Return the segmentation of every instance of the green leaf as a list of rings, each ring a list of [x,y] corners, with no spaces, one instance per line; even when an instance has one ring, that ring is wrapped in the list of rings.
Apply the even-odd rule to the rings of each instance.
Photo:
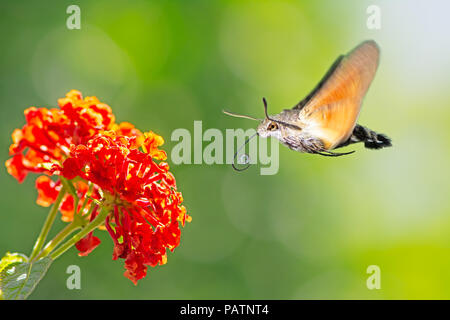
[[[2,259],[0,262],[0,298],[8,300],[22,300],[27,298],[34,289],[38,282],[42,279],[53,260],[49,257],[45,257],[37,261],[29,262],[27,257],[21,254],[17,253],[12,254],[8,252]]]
[[[0,274],[4,268],[5,269],[8,265],[9,265],[13,263],[20,262],[26,262],[29,260],[28,259],[25,255],[18,253],[13,253],[7,252],[5,256],[0,260]]]

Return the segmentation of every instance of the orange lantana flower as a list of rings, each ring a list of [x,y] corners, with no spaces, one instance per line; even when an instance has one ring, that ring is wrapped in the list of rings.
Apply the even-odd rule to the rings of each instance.
[[[146,275],[147,267],[167,263],[167,249],[172,251],[180,244],[180,226],[191,219],[182,203],[183,199],[181,193],[177,191],[175,179],[166,162],[154,162],[168,158],[166,152],[158,148],[164,144],[164,139],[152,131],[143,133],[128,122],[116,123],[111,108],[94,97],[83,98],[79,91],[72,90],[65,97],[58,100],[59,108],[48,109],[31,107],[25,111],[26,123],[22,129],[16,129],[12,134],[13,142],[10,148],[11,158],[6,161],[7,171],[21,183],[30,172],[43,173],[36,179],[36,187],[38,191],[37,203],[42,206],[49,206],[55,202],[62,190],[66,193],[59,206],[63,221],[73,221],[76,214],[91,221],[100,221],[106,216],[105,221],[99,226],[108,230],[114,242],[113,260],[120,258],[125,259],[126,276],[135,283]],[[101,241],[90,232],[75,244],[81,256],[88,255]],[[101,219],[96,219],[102,209]]]
[[[136,145],[136,138],[117,135],[114,131],[98,134],[85,145],[79,145],[72,148],[69,158],[63,162],[62,166],[54,166],[55,173],[60,174],[69,179],[80,177],[98,186],[105,194],[105,200],[114,207],[114,215],[108,216],[105,225],[115,244],[113,259],[124,258],[126,270],[125,275],[135,283],[146,275],[147,267],[167,263],[166,249],[173,250],[180,244],[180,232],[179,221],[183,226],[185,222],[191,220],[182,204],[183,200],[181,193],[177,192],[175,178],[169,171],[168,163],[162,162],[158,164],[153,160],[155,154],[162,156],[163,152],[157,149],[162,140],[159,136],[152,132],[145,135],[146,139],[142,145]],[[82,250],[91,252],[91,245],[97,245],[98,241],[90,234],[83,242]]]

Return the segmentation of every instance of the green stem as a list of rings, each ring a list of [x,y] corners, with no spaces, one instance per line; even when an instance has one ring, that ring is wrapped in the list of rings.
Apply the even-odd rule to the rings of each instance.
[[[30,256],[30,260],[33,260],[36,256],[41,250],[44,244],[50,230],[56,217],[57,211],[58,213],[59,206],[63,198],[66,193],[65,187],[63,186],[60,191],[57,198],[52,207],[47,217],[43,227],[38,238],[37,239]]]
[[[53,252],[50,256],[53,259],[55,259],[72,247],[75,244],[89,233],[101,225],[104,221],[111,211],[111,207],[103,207],[100,212],[93,221],[92,221],[84,228],[80,232],[75,235],[69,240]]]
[[[47,244],[41,252],[36,256],[35,260],[38,260],[48,255],[63,241],[71,234],[76,230],[82,228],[87,225],[88,222],[87,219],[92,213],[96,206],[91,206],[88,211],[87,215],[82,216],[82,211],[84,211],[85,205],[88,203],[85,199],[82,209],[76,213],[77,201],[75,202],[76,204],[74,211],[73,221],[69,224],[62,230],[50,241]],[[92,192],[92,188],[89,188],[88,193]]]
[[[54,249],[68,236],[76,230],[82,227],[81,226],[81,225],[74,220],[69,224],[54,237],[44,248],[36,257],[35,260],[38,260],[48,255]]]

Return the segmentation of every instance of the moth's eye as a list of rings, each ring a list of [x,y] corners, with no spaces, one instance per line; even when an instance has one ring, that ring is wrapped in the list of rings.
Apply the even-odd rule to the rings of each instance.
[[[269,132],[270,131],[273,131],[278,129],[278,125],[276,123],[272,122],[271,122],[268,127]]]

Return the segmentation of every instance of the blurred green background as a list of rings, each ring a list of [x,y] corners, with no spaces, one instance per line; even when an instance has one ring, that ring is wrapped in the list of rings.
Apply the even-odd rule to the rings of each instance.
[[[0,148],[2,161],[7,160],[12,130],[24,124],[23,110],[31,105],[51,107],[71,89],[80,89],[85,96],[94,95],[111,106],[119,121],[130,121],[143,130],[152,130],[164,136],[168,153],[176,143],[169,140],[175,128],[193,129],[193,120],[203,120],[203,128],[249,128],[257,126],[254,122],[223,116],[222,108],[257,116],[262,116],[261,96],[268,99],[272,114],[294,105],[312,89],[338,55],[347,52],[365,39],[376,39],[382,51],[380,68],[366,97],[358,122],[392,137],[395,147],[379,151],[366,150],[358,144],[354,155],[335,159],[297,153],[280,146],[280,168],[277,175],[261,176],[257,165],[242,173],[234,172],[229,165],[171,165],[193,221],[184,228],[180,247],[168,255],[168,264],[149,270],[147,277],[136,286],[123,276],[123,261],[111,261],[113,244],[106,232],[97,232],[103,244],[87,257],[79,258],[74,248],[56,261],[30,299],[411,299],[450,298],[450,203],[449,199],[450,121],[449,91],[450,51],[449,1],[214,1],[210,0],[124,1],[2,1],[0,5],[0,33],[2,41],[0,53]],[[1,172],[0,254],[10,251],[29,253],[47,214],[47,209],[35,205],[34,177],[30,175],[21,186],[3,168]],[[80,265],[82,274],[82,290],[68,290],[66,268],[73,264]],[[381,8],[381,30],[370,30],[366,27],[367,7],[375,3]],[[81,30],[68,30],[66,8],[73,3],[81,7]],[[381,290],[368,290],[366,267],[377,264],[381,269]],[[52,231],[60,229],[64,224],[59,220]]]

